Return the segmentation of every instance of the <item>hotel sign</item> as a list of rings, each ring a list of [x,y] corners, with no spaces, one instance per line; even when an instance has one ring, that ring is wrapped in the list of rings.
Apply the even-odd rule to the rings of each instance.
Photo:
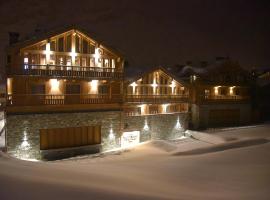
[[[121,138],[121,147],[123,148],[133,146],[139,143],[140,141],[140,131],[132,131],[128,132],[123,132],[123,134]]]

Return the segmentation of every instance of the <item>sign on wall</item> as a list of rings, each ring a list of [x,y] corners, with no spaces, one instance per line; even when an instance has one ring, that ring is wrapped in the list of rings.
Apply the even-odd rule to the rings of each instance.
[[[123,132],[123,134],[121,138],[121,146],[122,148],[129,147],[133,146],[139,143],[140,141],[140,131],[131,131],[129,132]]]

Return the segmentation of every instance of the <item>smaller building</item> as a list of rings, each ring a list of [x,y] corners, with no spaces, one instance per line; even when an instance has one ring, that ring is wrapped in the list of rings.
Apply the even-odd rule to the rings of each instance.
[[[190,97],[191,115],[190,128],[200,129],[201,128],[215,127],[236,126],[251,123],[251,112],[250,79],[250,74],[241,68],[238,63],[226,58],[222,59],[218,59],[213,64],[198,68],[195,70],[189,70],[190,88]]]

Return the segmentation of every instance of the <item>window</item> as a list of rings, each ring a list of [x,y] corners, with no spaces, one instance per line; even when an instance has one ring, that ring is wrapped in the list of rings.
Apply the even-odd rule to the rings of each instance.
[[[46,55],[42,54],[40,56],[40,63],[41,65],[45,65],[46,63]]]
[[[67,52],[71,52],[71,35],[68,35],[66,38],[66,50]]]
[[[63,65],[64,64],[64,60],[62,56],[59,56],[58,59],[58,63],[59,65]]]
[[[50,44],[50,51],[55,51],[56,49],[56,42],[55,41],[51,41]]]
[[[112,59],[112,68],[115,68],[115,61],[116,60]]]
[[[109,60],[107,59],[105,59],[104,62],[106,68],[110,67],[109,66]]]
[[[87,63],[86,61],[88,60],[84,57],[82,57],[82,66],[85,67],[86,67]]]
[[[220,91],[221,96],[222,95],[226,95],[226,89],[225,88],[221,88]]]
[[[95,54],[95,46],[91,44],[90,45],[90,54]]]
[[[240,95],[240,89],[239,88],[235,88],[234,92],[235,90],[235,95]]]
[[[41,50],[46,50],[46,44],[42,44],[40,47]]]
[[[28,57],[24,57],[24,69],[28,69]]]
[[[90,67],[95,67],[95,59],[94,58],[90,58]]]
[[[86,54],[88,53],[88,41],[84,39],[83,40],[83,53]]]
[[[207,89],[205,91],[205,99],[208,99],[210,95],[210,91],[211,90]]]
[[[81,57],[77,56],[75,58],[75,64],[76,66],[80,66],[80,58]]]
[[[58,39],[58,50],[59,52],[63,52],[64,50],[64,38],[62,37]]]
[[[98,89],[98,93],[101,94],[108,94],[108,86],[106,85],[99,85]]]
[[[72,65],[71,58],[69,55],[66,60],[66,64],[67,66],[71,66]]]
[[[80,38],[78,35],[76,35],[75,40],[75,48],[77,53],[78,53],[82,52],[80,50],[80,41],[81,43]]]
[[[51,65],[55,65],[55,55],[50,55],[50,59],[49,64]]]

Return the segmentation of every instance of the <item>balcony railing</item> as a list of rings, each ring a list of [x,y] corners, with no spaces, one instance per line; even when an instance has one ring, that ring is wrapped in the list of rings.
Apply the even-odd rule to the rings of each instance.
[[[54,95],[32,94],[18,94],[14,95],[8,95],[7,105],[10,106],[27,106],[48,105],[59,105],[80,104],[97,104],[116,103],[120,103],[122,100],[120,95],[115,95],[99,94],[95,95],[91,94],[74,94]]]
[[[206,102],[236,102],[249,100],[250,98],[249,96],[235,95],[205,95],[207,96],[202,96],[202,98],[201,99]]]
[[[125,100],[126,102],[131,103],[168,103],[183,102],[187,102],[188,100],[189,95],[187,94],[183,94],[181,95],[126,95]]]
[[[11,68],[11,66],[8,66],[8,74],[21,75],[43,76],[52,77],[64,77],[85,78],[106,79],[119,79],[123,77],[123,72],[120,70],[116,68],[91,67],[72,66],[60,65],[51,65],[25,64],[18,68]]]

